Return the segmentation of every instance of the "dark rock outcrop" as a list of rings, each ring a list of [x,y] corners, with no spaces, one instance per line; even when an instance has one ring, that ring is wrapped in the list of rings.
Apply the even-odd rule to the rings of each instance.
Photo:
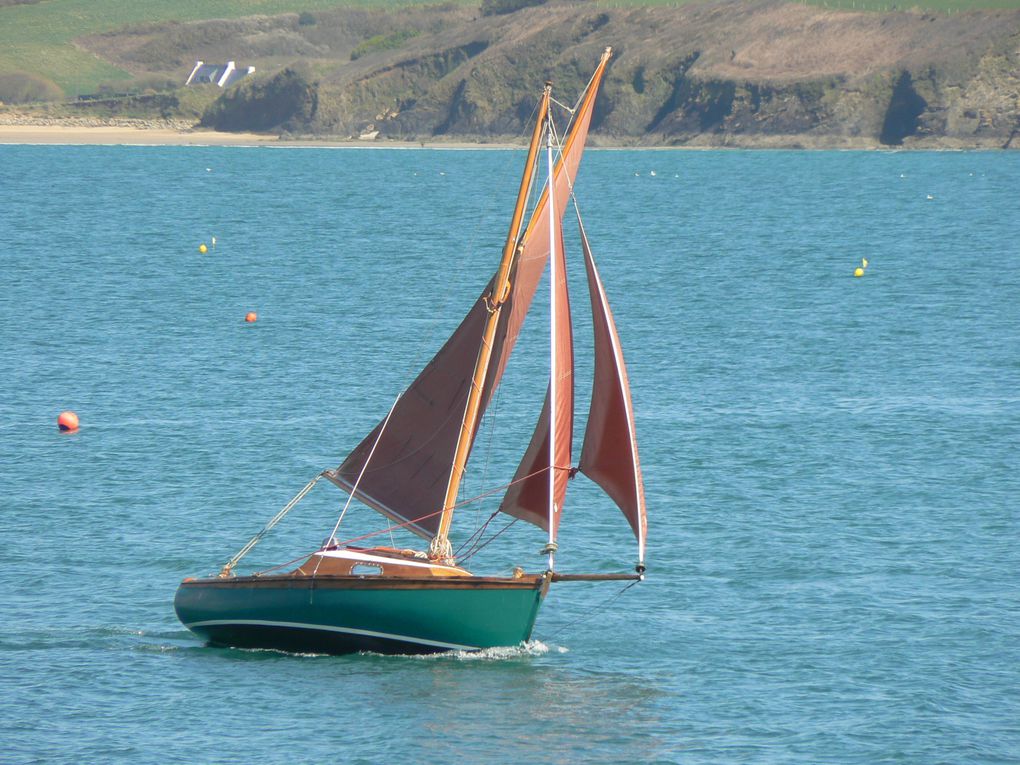
[[[288,68],[268,79],[243,83],[231,89],[214,103],[203,116],[199,126],[224,131],[261,131],[301,129],[315,121],[318,102],[318,86],[296,70]]]

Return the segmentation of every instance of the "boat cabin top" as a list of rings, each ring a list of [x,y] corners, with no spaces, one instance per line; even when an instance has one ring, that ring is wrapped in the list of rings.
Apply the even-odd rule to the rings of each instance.
[[[464,577],[472,575],[462,567],[443,565],[431,560],[423,553],[412,550],[387,547],[363,548],[346,547],[342,548],[329,548],[313,553],[307,561],[291,573],[295,576],[325,575],[342,576],[374,576],[381,575],[391,577]]]

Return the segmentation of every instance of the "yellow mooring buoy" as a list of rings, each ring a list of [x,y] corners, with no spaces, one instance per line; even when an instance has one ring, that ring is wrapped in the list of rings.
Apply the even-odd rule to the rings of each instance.
[[[854,276],[857,277],[862,277],[864,274],[864,268],[860,267],[857,267],[854,271]]]
[[[203,254],[207,253],[207,246],[203,243],[199,245],[199,252]]]

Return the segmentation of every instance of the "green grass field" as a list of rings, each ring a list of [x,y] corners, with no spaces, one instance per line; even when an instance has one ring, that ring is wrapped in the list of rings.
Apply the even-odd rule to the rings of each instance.
[[[117,29],[126,25],[158,21],[188,21],[321,10],[343,6],[394,7],[421,3],[400,2],[395,0],[261,0],[49,0],[37,4],[0,7],[0,72],[28,71],[40,74],[56,82],[69,96],[93,92],[99,83],[128,78],[129,74],[106,63],[74,46],[72,40],[78,36]]]
[[[898,10],[902,11],[915,8],[953,14],[976,9],[1003,9],[1020,7],[1020,0],[984,0],[977,2],[962,2],[956,0],[880,0],[809,0],[807,4],[824,7],[846,10],[862,10],[883,12]]]
[[[913,9],[936,11],[949,14],[953,14],[968,10],[985,9],[1020,8],[1020,0],[978,0],[971,2],[959,0],[788,0],[803,4],[840,9],[884,12],[897,10],[902,11]],[[677,6],[700,0],[592,0],[594,5],[610,7],[654,6],[658,5]]]
[[[168,20],[186,21],[321,10],[344,6],[397,7],[423,3],[399,0],[220,0],[47,0],[36,4],[0,7],[0,72],[27,71],[42,75],[59,85],[68,96],[93,92],[100,83],[128,79],[130,75],[77,48],[73,43],[74,38],[82,35],[112,30],[131,24]],[[972,2],[952,0],[797,0],[818,6],[851,10],[883,11],[916,7],[950,13],[976,8],[1020,8],[1020,0],[979,0]],[[680,5],[691,0],[591,0],[597,6]],[[457,0],[473,4],[475,0]]]

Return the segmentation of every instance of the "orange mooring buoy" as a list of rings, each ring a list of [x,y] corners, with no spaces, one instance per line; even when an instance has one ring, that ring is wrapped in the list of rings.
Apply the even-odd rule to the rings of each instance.
[[[67,410],[60,413],[57,419],[58,427],[61,432],[75,432],[79,427],[79,419],[75,412]]]
[[[246,314],[245,318],[245,322],[249,323],[253,323],[257,321],[257,312],[251,311]]]

